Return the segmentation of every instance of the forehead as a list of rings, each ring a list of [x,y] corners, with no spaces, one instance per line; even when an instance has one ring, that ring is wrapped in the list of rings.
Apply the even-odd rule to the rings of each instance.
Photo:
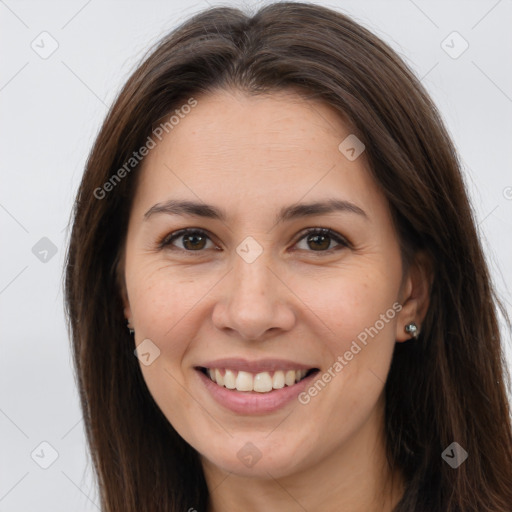
[[[353,200],[367,202],[384,201],[368,171],[364,152],[353,162],[339,149],[340,143],[353,134],[333,108],[320,101],[308,100],[292,92],[281,92],[255,96],[236,91],[218,91],[207,95],[196,96],[196,105],[177,118],[178,122],[163,137],[144,159],[137,193],[138,201],[147,204],[178,195],[196,199],[207,198],[209,203],[234,204],[238,199],[240,207],[255,207],[264,204],[298,201],[306,194],[308,200],[322,199],[328,193],[339,192],[341,198],[348,196]]]

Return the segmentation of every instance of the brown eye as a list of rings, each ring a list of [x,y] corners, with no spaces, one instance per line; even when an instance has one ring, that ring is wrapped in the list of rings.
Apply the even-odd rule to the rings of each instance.
[[[204,249],[217,248],[205,231],[196,229],[183,229],[166,236],[159,244],[159,248],[168,248],[172,250],[181,250],[187,252],[202,252]],[[311,252],[326,253],[346,247],[351,245],[345,238],[333,231],[327,228],[312,228],[307,231],[299,240],[296,244],[305,243],[305,247],[299,247],[299,249]],[[207,247],[210,241],[211,246]]]
[[[317,252],[328,252],[337,248],[335,247],[331,247],[332,242],[342,247],[348,247],[349,245],[348,241],[341,236],[327,228],[312,228],[298,241],[300,242],[305,241],[307,247],[301,249]]]
[[[167,247],[179,249],[190,252],[199,252],[203,249],[205,249],[208,241],[211,241],[208,235],[204,231],[198,230],[190,230],[184,229],[167,236],[161,243],[160,248]],[[181,241],[181,246],[174,243],[176,241]]]
[[[200,234],[188,234],[183,236],[183,244],[186,249],[189,250],[203,249],[206,244],[206,238]]]
[[[329,248],[331,241],[330,237],[328,235],[316,234],[308,235],[307,239],[307,243],[311,245],[308,245],[314,250],[324,250]]]

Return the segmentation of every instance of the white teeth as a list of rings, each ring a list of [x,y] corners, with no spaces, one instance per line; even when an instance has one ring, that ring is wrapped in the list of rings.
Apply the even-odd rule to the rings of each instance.
[[[224,380],[224,386],[228,389],[235,389],[236,385],[235,375],[231,370],[227,370],[225,371]]]
[[[284,387],[285,385],[285,379],[284,372],[282,371],[275,371],[272,380],[272,387],[275,389],[280,389]]]
[[[291,386],[305,377],[307,370],[289,370],[285,371],[279,370],[273,372],[261,372],[257,374],[253,374],[245,371],[235,371],[227,369],[225,370],[217,368],[213,369],[208,368],[207,373],[211,380],[219,385],[228,389],[247,392],[253,391],[261,393],[269,392],[273,389],[281,389],[287,386]]]
[[[252,374],[244,371],[239,371],[236,380],[236,389],[239,391],[253,391],[253,378]]]
[[[273,386],[272,383],[272,378],[268,372],[264,372],[262,373],[258,373],[254,378],[253,390],[257,392],[267,392],[271,391]]]
[[[211,380],[214,380],[221,386],[225,385],[224,384],[224,378],[219,369],[215,369],[215,378]]]
[[[285,374],[285,384],[288,386],[290,386],[294,384],[295,382],[296,372],[292,370],[288,370]]]
[[[295,382],[298,382],[304,378],[307,372],[306,370],[301,370],[296,372]]]

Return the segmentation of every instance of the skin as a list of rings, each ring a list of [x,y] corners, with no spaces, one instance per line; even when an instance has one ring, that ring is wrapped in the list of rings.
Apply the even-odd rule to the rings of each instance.
[[[144,161],[132,207],[124,253],[124,311],[135,331],[136,345],[148,338],[160,349],[160,356],[141,370],[152,396],[175,429],[201,456],[211,499],[210,511],[391,511],[403,492],[403,476],[386,465],[384,445],[384,386],[395,343],[411,339],[403,327],[413,320],[420,326],[428,305],[428,276],[420,258],[404,270],[388,203],[369,174],[364,154],[350,162],[337,147],[351,132],[330,107],[320,102],[306,100],[291,91],[256,97],[236,91],[219,91],[197,98],[199,104],[168,133]],[[278,411],[257,416],[235,414],[213,401],[201,386],[194,366],[205,361],[225,357],[288,359],[327,371],[366,327],[370,327],[397,302],[403,307],[306,406],[294,400]],[[345,199],[363,209],[367,217],[346,211],[299,218],[277,224],[273,221],[280,207],[330,198]],[[150,207],[172,198],[204,202],[226,210],[227,221],[159,213],[143,219]],[[203,229],[209,237],[196,249],[183,237],[175,239],[172,246],[158,248],[159,239],[186,227]],[[330,238],[319,248],[300,232],[312,227],[329,228],[351,241],[349,248]],[[235,248],[249,235],[262,247],[263,253],[251,264],[240,257]],[[249,441],[257,447],[262,457],[250,468],[241,462],[236,453]]]

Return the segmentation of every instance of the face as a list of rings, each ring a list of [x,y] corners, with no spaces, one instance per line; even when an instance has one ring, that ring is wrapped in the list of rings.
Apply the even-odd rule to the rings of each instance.
[[[403,333],[405,323],[414,320],[410,296],[412,279],[403,274],[399,245],[387,202],[367,170],[364,151],[355,161],[337,148],[351,132],[329,107],[286,92],[252,98],[239,92],[223,91],[197,98],[197,104],[145,157],[131,213],[124,256],[125,314],[135,329],[135,343],[141,347],[140,367],[152,396],[176,431],[202,455],[205,464],[243,475],[280,477],[302,470],[377,437],[383,422],[383,390],[395,342],[411,337]]]

